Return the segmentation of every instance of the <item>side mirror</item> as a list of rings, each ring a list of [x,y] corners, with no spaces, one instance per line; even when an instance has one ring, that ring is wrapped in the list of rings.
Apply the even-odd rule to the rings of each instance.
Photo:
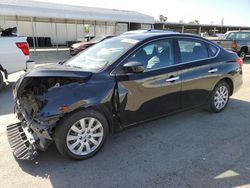
[[[142,73],[144,70],[143,64],[139,62],[133,61],[129,62],[128,62],[123,65],[123,71],[126,73]]]

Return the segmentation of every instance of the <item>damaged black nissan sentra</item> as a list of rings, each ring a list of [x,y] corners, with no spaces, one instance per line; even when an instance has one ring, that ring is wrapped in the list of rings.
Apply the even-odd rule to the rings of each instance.
[[[15,156],[20,159],[32,159],[40,151],[45,151],[51,143],[54,141],[60,153],[72,159],[85,159],[94,155],[103,145],[109,133],[113,133],[121,130],[128,126],[147,121],[180,111],[200,106],[204,106],[211,111],[217,113],[225,109],[232,94],[238,90],[242,83],[242,67],[243,61],[235,53],[227,51],[216,44],[201,37],[185,34],[155,32],[157,33],[146,33],[123,35],[101,42],[63,63],[36,68],[25,74],[16,82],[13,92],[15,103],[15,112],[20,122],[7,127],[7,135]]]

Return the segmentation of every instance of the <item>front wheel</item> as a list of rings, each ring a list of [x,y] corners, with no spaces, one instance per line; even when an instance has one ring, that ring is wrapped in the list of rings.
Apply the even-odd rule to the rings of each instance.
[[[108,134],[109,130],[108,124],[106,118],[100,113],[96,111],[92,110],[86,110],[82,111],[78,111],[63,119],[58,125],[55,132],[55,142],[58,149],[60,153],[69,158],[77,160],[81,160],[86,159],[91,157],[99,151],[104,143]]]
[[[224,110],[226,107],[228,103],[230,94],[230,88],[227,82],[223,81],[220,81],[215,87],[212,93],[208,102],[208,106],[210,111],[216,113],[218,113]]]

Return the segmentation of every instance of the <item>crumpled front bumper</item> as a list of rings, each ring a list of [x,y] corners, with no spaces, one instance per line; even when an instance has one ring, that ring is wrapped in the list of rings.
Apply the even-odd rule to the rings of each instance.
[[[38,150],[45,151],[50,144],[52,143],[53,139],[51,136],[50,130],[49,129],[49,125],[45,125],[41,123],[39,123],[35,121],[28,115],[24,109],[23,109],[16,103],[15,107],[15,111],[17,118],[20,122],[13,124],[7,126],[7,135],[9,143],[13,151],[13,154],[17,157],[15,158],[26,160],[30,160],[34,159],[35,156],[38,155]],[[54,123],[53,119],[51,122]]]
[[[9,143],[11,147],[16,158],[26,160],[33,160],[36,155],[37,155],[37,151],[34,145],[32,144],[36,141],[35,140],[30,132],[29,128],[25,124],[24,122],[17,122],[19,123],[8,125],[7,128],[7,135]]]

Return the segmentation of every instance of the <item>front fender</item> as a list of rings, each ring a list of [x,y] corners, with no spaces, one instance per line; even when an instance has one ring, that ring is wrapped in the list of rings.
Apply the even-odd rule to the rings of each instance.
[[[48,118],[52,116],[56,116],[61,115],[65,113],[71,112],[79,108],[92,106],[98,104],[104,104],[112,103],[112,95],[113,97],[115,83],[110,82],[100,83],[82,83],[84,84],[77,83],[73,83],[69,84],[56,88],[50,90],[42,96],[41,100],[46,101],[46,105],[40,110],[39,116],[43,118]]]

